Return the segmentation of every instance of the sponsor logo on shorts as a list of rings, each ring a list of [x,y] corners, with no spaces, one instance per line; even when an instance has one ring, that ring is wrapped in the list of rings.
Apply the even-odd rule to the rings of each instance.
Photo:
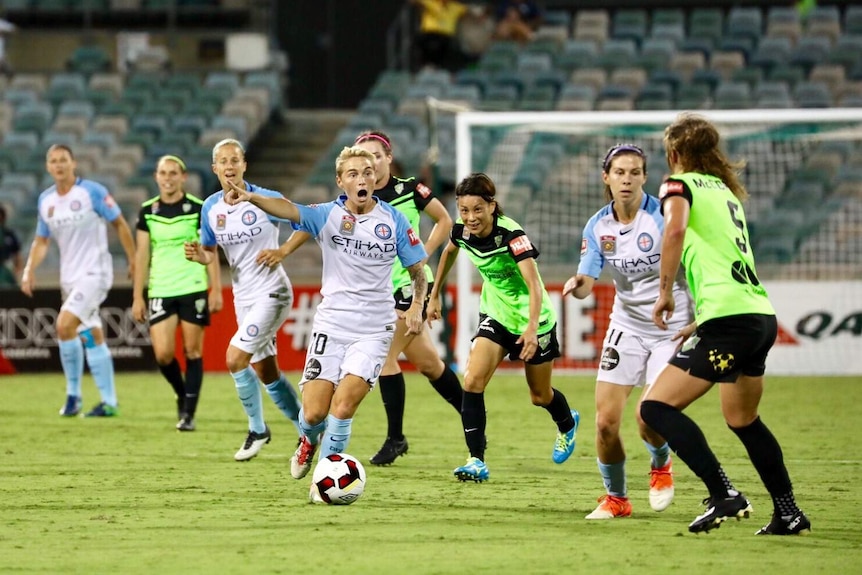
[[[317,378],[321,374],[322,368],[320,363],[317,359],[313,358],[307,361],[304,371],[303,376],[304,380],[313,380]]]
[[[620,357],[616,349],[612,347],[606,347],[603,351],[600,362],[600,369],[606,371],[610,371],[614,369],[619,365]]]
[[[376,364],[374,368],[373,375],[373,379],[377,379],[380,374],[382,369],[382,365],[380,364]]]

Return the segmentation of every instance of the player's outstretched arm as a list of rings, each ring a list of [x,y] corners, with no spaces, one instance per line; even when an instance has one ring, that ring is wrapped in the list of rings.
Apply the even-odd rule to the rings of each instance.
[[[409,334],[417,334],[421,332],[423,325],[423,313],[424,303],[426,298],[428,285],[424,270],[424,260],[411,265],[407,269],[411,278],[413,290],[413,294],[412,303],[404,315]]]
[[[258,207],[269,214],[279,218],[289,220],[298,223],[300,222],[300,215],[299,210],[295,204],[286,198],[270,197],[248,191],[238,186],[232,181],[227,182],[229,189],[225,189],[224,198],[225,202],[231,205],[235,205],[243,201],[247,201]]]
[[[433,288],[431,292],[426,312],[429,326],[433,320],[442,319],[440,295],[441,286],[445,285],[445,281],[458,255],[460,248],[450,240],[441,254],[437,269]]]
[[[582,274],[578,274],[571,277],[565,283],[562,293],[564,297],[571,293],[576,299],[585,299],[591,292],[596,279]]]

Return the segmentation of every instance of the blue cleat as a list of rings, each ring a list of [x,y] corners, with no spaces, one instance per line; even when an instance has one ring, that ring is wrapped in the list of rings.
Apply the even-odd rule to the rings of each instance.
[[[566,433],[558,432],[556,440],[553,449],[552,458],[555,463],[560,464],[566,461],[570,457],[574,450],[576,445],[576,435],[580,418],[578,410],[570,410],[574,421],[574,427]]]
[[[74,417],[81,413],[82,405],[82,400],[80,396],[68,395],[64,407],[59,412],[60,415],[66,417]]]
[[[90,411],[85,414],[85,417],[114,417],[119,415],[118,408],[109,405],[104,402],[100,402]]]
[[[489,479],[489,471],[485,463],[481,460],[475,457],[470,457],[464,466],[456,468],[453,473],[461,481],[467,481],[482,482]]]

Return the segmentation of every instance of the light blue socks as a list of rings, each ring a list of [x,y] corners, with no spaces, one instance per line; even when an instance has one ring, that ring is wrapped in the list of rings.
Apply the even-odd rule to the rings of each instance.
[[[86,355],[87,363],[103,402],[108,405],[115,408],[118,406],[115,388],[114,375],[114,367],[113,360],[106,342],[92,347],[86,346],[84,350]]]
[[[265,385],[267,392],[275,404],[279,409],[288,419],[294,423],[299,433],[302,433],[298,420],[301,404],[293,387],[282,373],[279,378],[275,381]]]
[[[304,411],[301,408],[298,417],[300,433],[308,438],[309,443],[315,445],[320,442],[319,435],[325,431],[327,424],[327,420],[325,419],[313,426],[308,423],[304,415]]]
[[[319,458],[322,458],[333,453],[343,453],[346,449],[349,443],[351,433],[352,419],[340,419],[330,414],[326,421],[326,429],[324,433],[320,451]]]
[[[249,430],[256,433],[263,433],[266,429],[262,407],[262,394],[260,388],[260,383],[256,374],[252,367],[248,366],[246,368],[231,375],[234,380],[238,396],[246,413],[249,423]]]
[[[66,391],[67,395],[82,397],[82,387],[81,383],[83,374],[84,364],[84,354],[83,345],[80,339],[77,337],[71,340],[58,340],[59,352],[61,363],[66,380]]]
[[[644,440],[644,443],[651,455],[651,464],[653,468],[660,468],[666,465],[670,456],[670,449],[666,441],[661,447],[655,447]]]
[[[625,471],[625,460],[619,463],[605,464],[597,459],[597,464],[603,480],[604,485],[608,494],[617,497],[626,497],[627,493],[627,489]]]

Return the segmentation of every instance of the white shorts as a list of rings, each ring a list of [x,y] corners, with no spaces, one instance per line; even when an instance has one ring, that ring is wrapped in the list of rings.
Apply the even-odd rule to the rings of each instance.
[[[674,332],[655,337],[632,334],[611,322],[604,341],[597,380],[614,384],[633,386],[651,385],[673,355],[678,345],[679,341],[671,341],[670,337]]]
[[[306,360],[302,378],[299,384],[301,390],[305,382],[317,379],[329,381],[337,386],[339,381],[349,374],[362,378],[373,386],[379,376],[393,339],[394,330],[388,330],[379,334],[367,335],[347,335],[343,333],[324,333],[313,328],[306,356]]]
[[[277,352],[275,340],[278,330],[287,318],[292,306],[292,297],[280,298],[268,297],[252,305],[235,308],[238,329],[230,341],[230,345],[248,353],[252,354],[251,363],[256,363],[268,357],[275,356]]]
[[[77,317],[80,321],[77,331],[81,332],[93,328],[103,329],[102,321],[99,313],[101,305],[107,297],[111,282],[109,278],[102,276],[86,276],[82,279],[77,281],[74,285],[62,287],[63,302],[60,309]]]

